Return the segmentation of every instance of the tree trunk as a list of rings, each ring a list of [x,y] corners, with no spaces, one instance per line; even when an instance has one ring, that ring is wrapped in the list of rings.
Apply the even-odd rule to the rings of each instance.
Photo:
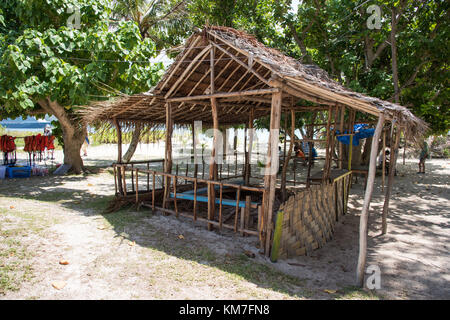
[[[48,98],[38,101],[38,103],[47,113],[55,116],[59,120],[63,134],[64,150],[64,159],[63,164],[72,166],[71,167],[70,171],[74,173],[79,174],[84,171],[83,161],[80,154],[80,150],[87,134],[86,125],[81,122],[78,118],[73,116],[67,112],[65,108],[61,106],[58,102],[52,101]]]
[[[127,151],[123,157],[123,162],[127,162],[126,163],[130,162],[136,150],[137,146],[140,141],[142,127],[140,124],[136,124],[135,128],[134,129],[131,141]]]
[[[391,32],[391,40],[392,70],[394,89],[394,99],[395,103],[399,103],[399,94],[400,96],[399,87],[398,71],[397,60],[397,47],[396,43],[397,23],[398,21],[396,15],[396,11],[395,7],[392,11]]]
[[[64,151],[64,164],[71,165],[70,171],[74,173],[79,174],[83,172],[84,168],[83,161],[80,154],[80,150],[82,145],[84,141],[86,132],[81,132],[74,136],[70,136],[64,133],[64,129],[63,127]]]

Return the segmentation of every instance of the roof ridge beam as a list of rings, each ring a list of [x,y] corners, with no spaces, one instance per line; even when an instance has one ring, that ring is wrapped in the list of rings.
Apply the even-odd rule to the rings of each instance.
[[[270,94],[275,92],[279,92],[281,90],[278,88],[269,88],[267,89],[259,89],[246,91],[230,92],[220,92],[212,94],[203,95],[195,96],[175,97],[166,99],[167,102],[176,102],[194,100],[203,99],[218,98],[225,97],[242,96],[253,95]]]

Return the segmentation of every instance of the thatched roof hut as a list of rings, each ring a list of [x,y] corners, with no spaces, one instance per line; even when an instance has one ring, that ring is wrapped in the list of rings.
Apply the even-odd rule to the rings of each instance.
[[[163,172],[137,169],[121,162],[121,147],[119,147],[117,168],[115,167],[116,188],[126,196],[126,170],[131,171],[131,182],[139,205],[138,174],[147,174],[147,191],[150,190],[150,175],[153,183],[151,209],[169,213],[184,214],[198,220],[196,206],[199,198],[207,203],[207,215],[202,218],[211,230],[214,226],[225,227],[222,209],[224,187],[236,192],[236,199],[225,199],[233,206],[234,224],[227,226],[236,232],[259,235],[260,246],[267,255],[277,256],[280,252],[287,255],[308,253],[330,239],[335,223],[346,210],[352,175],[361,172],[366,174],[367,181],[360,227],[360,253],[358,263],[358,282],[362,284],[366,253],[368,215],[374,182],[379,142],[390,135],[391,159],[395,163],[401,134],[417,142],[427,128],[426,124],[403,106],[351,91],[330,78],[325,71],[314,65],[306,65],[258,42],[255,37],[231,28],[211,26],[196,32],[187,40],[184,48],[159,82],[150,92],[118,98],[110,101],[95,103],[83,111],[85,122],[110,121],[115,123],[120,141],[121,124],[139,123],[164,125],[166,129],[166,150]],[[255,119],[270,115],[270,130],[263,185],[251,185],[250,181],[253,132],[249,133],[244,145],[245,161],[241,171],[242,184],[224,184],[218,171],[217,142],[220,137],[219,125],[244,124],[251,130]],[[311,130],[301,141],[309,144],[309,154],[306,186],[301,193],[296,191],[286,201],[286,172],[291,156],[292,147],[295,142],[295,114],[302,111],[326,112],[327,116],[325,146],[326,152],[324,166],[318,177],[319,186],[310,186],[312,143],[317,142]],[[199,120],[215,129],[209,168],[209,179],[197,178],[197,164],[193,177],[184,176],[172,173],[172,132],[174,125],[190,125]],[[352,166],[352,140],[355,135],[355,118],[357,111],[377,120],[371,141],[369,170],[355,170]],[[281,114],[291,115],[290,148],[283,158],[283,169],[279,180],[279,167],[278,146]],[[383,214],[383,231],[385,226],[390,193],[392,189],[395,165],[391,165]],[[342,143],[338,145],[338,136],[349,136],[348,169],[343,164],[344,160]],[[193,215],[179,212],[177,202],[194,200]],[[157,176],[164,178],[164,190],[159,190],[160,204],[155,196],[155,180]],[[207,196],[197,196],[197,183],[206,185]],[[276,193],[281,189],[282,211],[277,212]],[[177,188],[178,181],[184,179],[186,183],[182,193]],[[193,133],[193,153],[196,158],[196,139]],[[250,223],[251,209],[258,223]],[[246,202],[241,199],[241,190],[246,190]],[[336,170],[332,170],[332,162],[336,163]],[[309,127],[320,125],[312,122]],[[135,191],[133,172],[136,178]],[[281,188],[276,186],[280,179]],[[174,209],[168,209],[169,203]],[[220,209],[217,215],[217,203]]]
[[[194,120],[201,120],[205,123],[213,123],[208,109],[210,94],[210,47],[215,48],[215,95],[220,106],[218,111],[221,124],[242,123],[242,119],[253,109],[255,118],[270,115],[270,89],[280,88],[284,91],[282,106],[288,108],[303,109],[295,105],[298,100],[305,100],[315,103],[318,107],[344,105],[356,110],[376,116],[384,112],[386,120],[391,120],[404,128],[407,135],[413,139],[421,135],[428,128],[423,121],[411,113],[406,107],[351,91],[330,78],[326,72],[315,65],[305,65],[275,49],[266,47],[254,37],[243,32],[228,27],[210,26],[193,34],[186,42],[184,49],[177,57],[157,85],[147,93],[138,94],[119,98],[110,101],[94,103],[82,112],[86,121],[109,120],[116,117],[119,121],[158,123],[165,123],[165,102],[172,102],[174,109],[173,121],[177,124],[189,124]],[[231,92],[241,92],[240,96],[227,96]]]

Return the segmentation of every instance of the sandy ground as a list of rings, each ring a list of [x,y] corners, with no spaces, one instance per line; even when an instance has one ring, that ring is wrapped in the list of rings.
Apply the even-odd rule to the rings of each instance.
[[[150,211],[129,209],[111,214],[101,214],[114,189],[112,175],[106,170],[94,174],[63,177],[41,177],[0,181],[0,260],[0,281],[11,284],[9,289],[0,290],[0,299],[334,299],[345,298],[430,299],[450,299],[450,283],[449,227],[450,219],[450,161],[435,159],[427,162],[427,175],[417,175],[417,160],[407,160],[405,165],[399,162],[388,221],[388,234],[380,237],[381,215],[383,200],[379,176],[370,212],[369,251],[367,265],[377,265],[381,270],[381,289],[374,292],[362,292],[354,288],[358,246],[359,211],[363,201],[362,178],[352,189],[349,205],[350,212],[337,227],[333,240],[310,256],[272,263],[257,252],[255,237],[244,238],[228,233],[208,232],[204,225],[169,216],[153,215]],[[88,149],[89,156],[85,159],[86,165],[109,165],[115,156],[105,157],[105,147]],[[53,288],[52,283],[57,280],[64,281],[65,286],[60,290]],[[148,150],[140,148],[137,158],[141,159]],[[243,255],[245,251],[255,253],[255,259]],[[61,259],[69,261],[69,265],[59,265]]]

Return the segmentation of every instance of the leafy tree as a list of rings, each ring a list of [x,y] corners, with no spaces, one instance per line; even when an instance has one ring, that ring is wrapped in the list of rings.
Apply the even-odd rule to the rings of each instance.
[[[81,0],[9,0],[0,3],[1,16],[0,35],[0,118],[23,116],[34,111],[53,115],[58,119],[64,143],[64,163],[71,165],[74,172],[79,174],[83,169],[83,164],[80,154],[80,149],[86,135],[86,125],[80,119],[76,112],[78,106],[87,104],[94,99],[104,99],[119,92],[130,94],[147,90],[157,82],[161,74],[162,64],[149,63],[150,58],[155,56],[155,44],[148,39],[141,40],[139,27],[133,22],[120,22],[112,28],[108,23],[109,10],[107,1]],[[78,7],[80,14],[80,29],[68,28],[67,23],[77,12]]]
[[[142,39],[149,38],[156,44],[158,50],[167,48],[179,44],[184,38],[192,26],[185,10],[186,1],[162,0],[149,1],[147,0],[116,0],[113,7],[113,14],[120,20],[131,20],[137,24]],[[136,124],[134,128],[132,138],[127,151],[122,157],[122,161],[129,162],[134,154],[141,137],[142,125]]]
[[[353,90],[405,105],[430,124],[433,134],[445,133],[450,129],[449,86],[449,51],[447,45],[449,41],[449,2],[442,0],[421,1],[415,0],[381,0],[374,2],[370,1],[338,0],[308,0],[298,1],[298,7],[292,7],[293,1],[289,0],[221,0],[217,1],[193,0],[189,7],[192,19],[198,27],[205,23],[225,25],[244,30],[254,35],[262,42],[306,63],[314,63],[327,70],[331,77]],[[372,13],[366,11],[373,4],[380,6],[380,28],[369,29],[367,23]]]
[[[156,0],[152,1],[146,0],[115,0],[112,11],[114,16],[121,20],[130,20],[137,23],[142,38],[150,38],[155,43],[158,50],[165,49],[181,43],[186,37],[192,29],[192,24],[187,15],[186,6],[188,1],[182,0]]]

